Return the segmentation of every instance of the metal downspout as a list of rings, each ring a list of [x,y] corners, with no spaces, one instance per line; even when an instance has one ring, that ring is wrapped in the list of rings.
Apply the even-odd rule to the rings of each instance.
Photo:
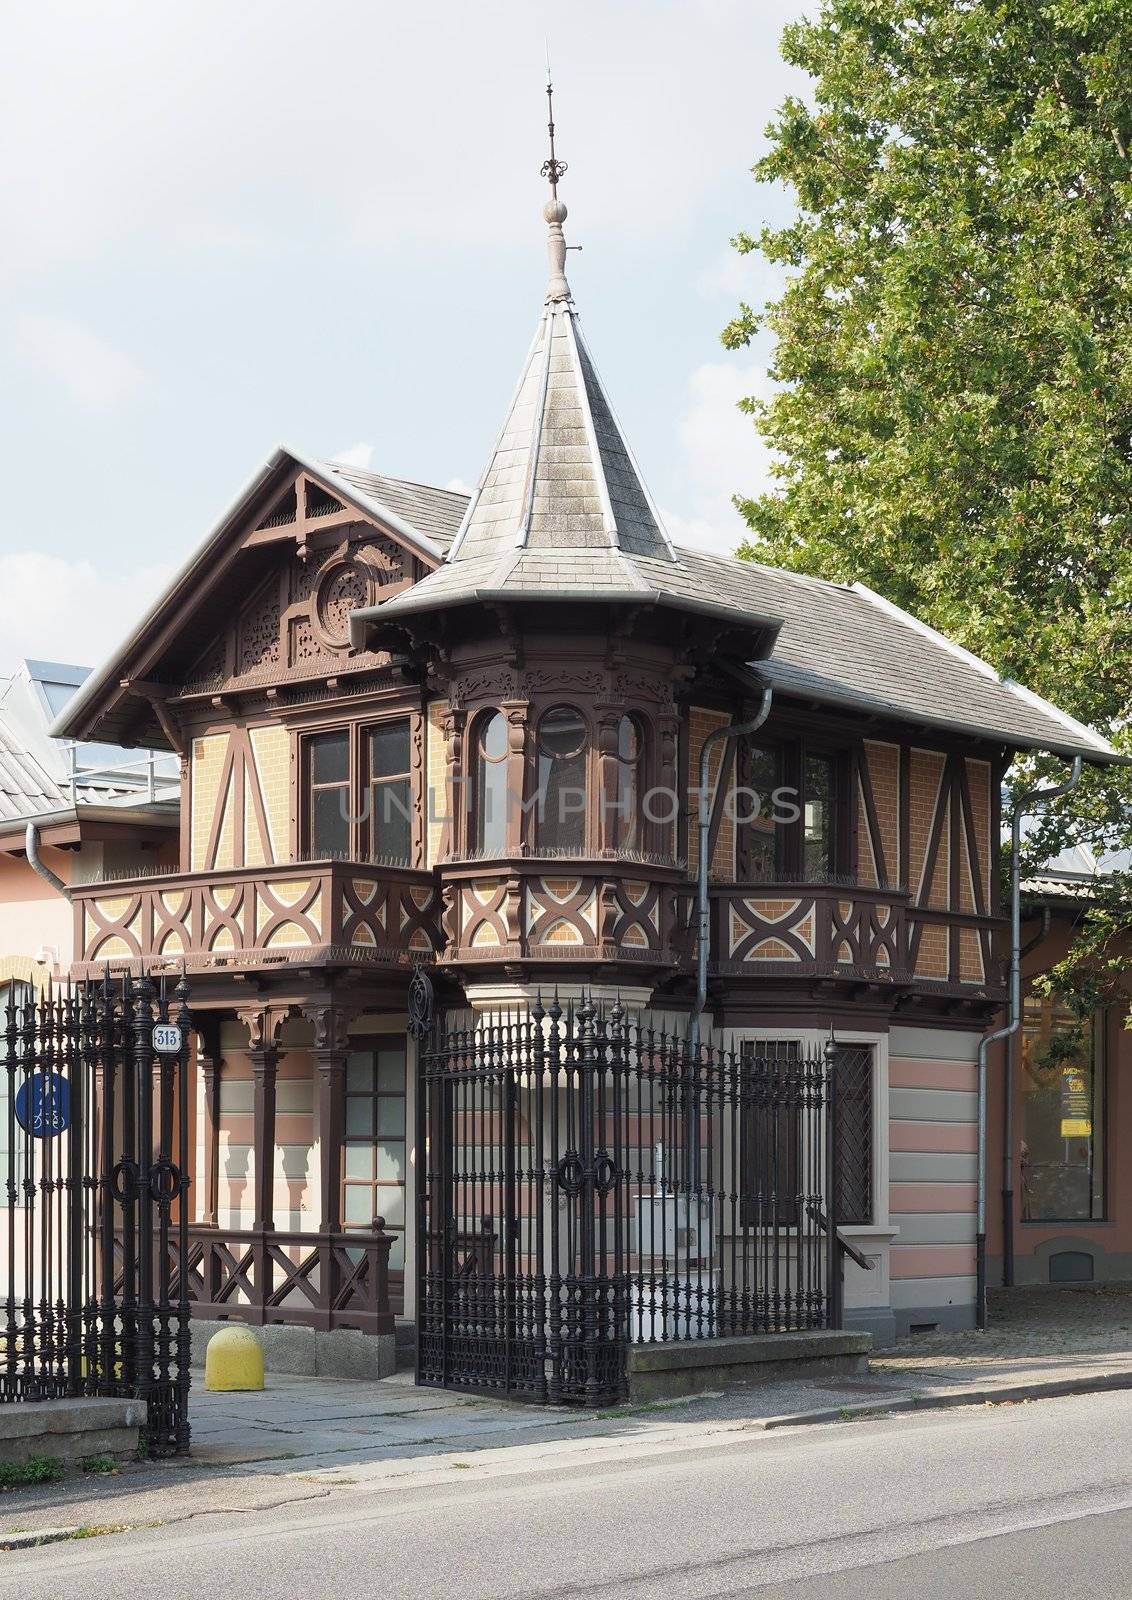
[[[1020,835],[1022,817],[1035,806],[1065,795],[1076,786],[1081,774],[1082,757],[1074,758],[1070,777],[1060,785],[1029,791],[1019,796],[1013,814],[1011,840],[1011,937],[1008,990],[1008,1019],[1006,1025],[984,1036],[980,1041],[977,1060],[978,1120],[976,1268],[976,1327],[986,1328],[986,1316],[987,1080],[987,1062],[990,1044],[1017,1033],[1021,1020],[1020,947],[1021,943],[1020,890]]]
[[[709,869],[708,851],[711,821],[714,807],[708,796],[709,759],[712,746],[719,741],[745,736],[758,730],[765,722],[770,712],[773,695],[772,686],[763,684],[761,705],[755,717],[741,723],[733,723],[708,733],[701,748],[699,768],[698,852],[697,871],[697,981],[695,1006],[690,1021],[688,1040],[690,1053],[698,1051],[700,1042],[701,1020],[706,1003],[708,962],[710,945]]]
[[[1003,1081],[1003,1157],[1002,1219],[1003,1235],[1002,1282],[1004,1287],[1014,1287],[1014,1194],[1013,1175],[1014,1085],[1017,1074],[1018,1046],[1021,1035],[1020,1028],[1008,1040]],[[1019,951],[1019,962],[1042,942],[1050,930],[1051,916],[1048,906],[1041,911],[1041,924],[1039,930]]]
[[[58,893],[70,903],[72,902],[72,891],[43,861],[40,855],[40,831],[36,823],[28,823],[25,834],[25,850],[27,859],[34,871]]]

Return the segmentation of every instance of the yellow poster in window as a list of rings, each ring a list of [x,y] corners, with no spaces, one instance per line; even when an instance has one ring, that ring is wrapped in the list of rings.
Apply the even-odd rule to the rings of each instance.
[[[1075,1118],[1063,1118],[1060,1123],[1061,1137],[1066,1138],[1089,1138],[1092,1134],[1092,1124],[1090,1120]]]

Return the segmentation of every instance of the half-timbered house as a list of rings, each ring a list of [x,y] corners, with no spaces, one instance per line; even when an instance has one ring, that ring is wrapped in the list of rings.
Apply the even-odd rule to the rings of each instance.
[[[429,1126],[417,1117],[417,1046],[406,1025],[413,964],[430,970],[438,1006],[467,1031],[556,1002],[631,1014],[646,1029],[683,1030],[696,1000],[697,773],[705,740],[773,699],[758,733],[713,741],[709,760],[710,943],[704,1047],[797,1061],[833,1042],[843,1064],[837,1226],[854,1253],[846,1264],[844,1321],[880,1332],[971,1322],[975,1288],[976,1051],[1003,998],[999,873],[1000,779],[1020,751],[1110,761],[1106,742],[860,584],[840,585],[675,545],[668,535],[595,368],[564,272],[563,207],[551,182],[549,288],[497,442],[472,497],[280,449],[256,472],[146,618],[64,711],[58,733],[172,750],[181,760],[180,858],[175,868],[75,886],[77,976],[120,966],[189,973],[197,1035],[194,1111],[194,1293],[199,1314],[365,1329],[379,1324],[345,1289],[348,1264],[390,1232],[393,1309],[411,1320],[417,1307],[417,1181]],[[493,1160],[496,1099],[465,1106],[461,1138]],[[761,1145],[745,1122],[728,1161],[741,1212]],[[458,1220],[459,1273],[475,1272],[475,1229],[495,1241],[501,1222],[466,1210]],[[658,1141],[653,1178],[663,1186],[668,1157]],[[553,1186],[538,1157],[530,1189]]]

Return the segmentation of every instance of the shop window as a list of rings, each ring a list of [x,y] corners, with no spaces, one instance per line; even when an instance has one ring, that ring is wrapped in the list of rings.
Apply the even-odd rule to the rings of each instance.
[[[1025,999],[1021,1051],[1021,1141],[1020,1162],[1021,1218],[1025,1221],[1091,1221],[1104,1217],[1104,1128],[1105,1098],[1102,1013],[1096,1018],[1081,1018],[1054,997]]]
[[[589,742],[586,722],[579,711],[570,706],[558,706],[545,711],[538,724],[538,769],[537,846],[541,853],[583,854],[587,844]]]
[[[353,1049],[347,1059],[346,1079],[342,1217],[345,1230],[369,1231],[376,1216],[384,1217],[386,1230],[396,1235],[390,1258],[390,1268],[401,1269],[404,1265],[406,1154],[406,1055],[404,1043],[392,1039]]]
[[[473,852],[486,858],[498,857],[505,851],[507,826],[507,763],[508,745],[506,717],[497,711],[482,716],[476,726],[474,745],[475,772],[474,777],[471,846]]]

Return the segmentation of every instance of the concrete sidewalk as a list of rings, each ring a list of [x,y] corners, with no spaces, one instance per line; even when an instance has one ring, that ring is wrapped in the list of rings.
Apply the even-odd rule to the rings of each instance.
[[[122,1528],[253,1510],[349,1492],[353,1486],[434,1493],[457,1481],[550,1474],[581,1462],[595,1470],[663,1457],[686,1449],[749,1444],[752,1432],[859,1419],[932,1407],[1005,1404],[1068,1393],[1132,1387],[1132,1294],[1028,1291],[1034,1303],[992,1308],[995,1322],[988,1333],[928,1336],[877,1354],[867,1375],[781,1382],[681,1401],[595,1412],[528,1406],[416,1388],[406,1371],[377,1383],[271,1375],[262,1394],[208,1394],[197,1372],[192,1395],[193,1455],[189,1462],[126,1464],[116,1476],[73,1475],[64,1482],[0,1495],[0,1539],[51,1536],[49,1530]]]

